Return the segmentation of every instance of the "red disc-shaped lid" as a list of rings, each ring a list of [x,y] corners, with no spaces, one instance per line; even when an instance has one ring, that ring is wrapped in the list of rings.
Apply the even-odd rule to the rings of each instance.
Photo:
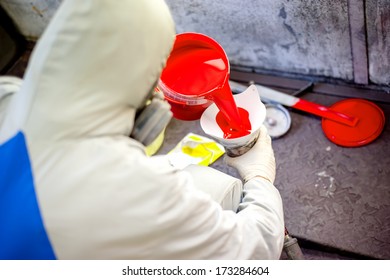
[[[334,104],[330,107],[331,109],[359,119],[357,123],[354,127],[346,125],[324,118],[322,120],[322,128],[327,138],[334,143],[341,146],[350,147],[357,147],[365,145],[376,139],[381,133],[384,127],[385,121],[385,117],[383,111],[375,104],[369,101],[361,99],[345,99]]]

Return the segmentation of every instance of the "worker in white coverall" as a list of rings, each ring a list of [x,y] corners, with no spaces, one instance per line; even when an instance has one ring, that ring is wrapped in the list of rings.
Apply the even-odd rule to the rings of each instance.
[[[143,110],[147,98],[153,90],[172,47],[175,37],[174,24],[165,1],[64,0],[34,49],[20,90],[9,98],[0,118],[0,259],[249,259],[279,259],[282,250],[284,235],[283,209],[280,194],[273,184],[275,176],[275,161],[270,138],[263,126],[257,144],[244,155],[233,158],[226,157],[226,163],[237,169],[244,182],[208,167],[180,170],[172,166],[165,155],[148,157],[145,153],[145,146],[131,137],[137,112]]]

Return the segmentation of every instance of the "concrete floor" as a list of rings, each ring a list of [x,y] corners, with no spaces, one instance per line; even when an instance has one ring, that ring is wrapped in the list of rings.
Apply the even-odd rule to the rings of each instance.
[[[387,122],[381,136],[369,145],[357,148],[346,148],[335,145],[326,138],[322,131],[320,118],[289,108],[292,120],[292,125],[288,133],[281,138],[272,140],[277,164],[277,175],[275,184],[281,193],[284,204],[286,226],[291,234],[301,240],[301,246],[307,259],[390,259],[390,130]],[[173,119],[167,129],[165,141],[159,153],[167,153],[189,132],[204,135],[198,121],[182,121]],[[328,106],[345,98],[313,93],[308,93],[301,98]],[[235,170],[223,164],[223,160],[219,159],[211,166],[232,175],[238,176]],[[390,116],[390,103],[376,102],[383,110],[388,120]]]
[[[283,199],[286,225],[291,235],[297,237],[306,259],[390,259],[390,135],[388,122],[380,137],[370,144],[359,148],[343,148],[332,143],[323,135],[320,118],[290,108],[292,127],[286,135],[273,141],[273,145],[277,164],[277,176],[275,184],[280,191]],[[181,121],[173,119],[167,128],[165,141],[158,154],[168,153],[188,132],[204,135],[198,121]],[[305,94],[302,98],[328,106],[344,97],[333,96],[316,93],[316,85],[311,93]],[[8,70],[7,74],[22,77],[26,67],[32,47],[30,46],[21,58]],[[211,166],[234,176],[239,176],[235,170],[223,164],[223,160],[219,159]],[[376,102],[383,110],[388,120],[390,116],[390,102]],[[282,255],[282,260],[287,257]]]

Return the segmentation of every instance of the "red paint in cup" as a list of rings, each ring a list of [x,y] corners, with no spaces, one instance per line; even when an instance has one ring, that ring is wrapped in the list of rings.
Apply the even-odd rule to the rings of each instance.
[[[230,66],[226,54],[221,46],[215,41],[209,37],[198,33],[183,33],[177,35],[174,46],[163,71],[158,85],[165,97],[171,105],[171,109],[175,118],[183,120],[194,120],[199,119],[205,109],[214,102],[219,109],[224,121],[219,121],[222,130],[229,132],[226,137],[236,137],[248,134],[250,133],[250,123],[246,114],[241,113],[243,109],[238,110],[228,83],[230,71]],[[243,121],[242,122],[242,118],[247,118]]]

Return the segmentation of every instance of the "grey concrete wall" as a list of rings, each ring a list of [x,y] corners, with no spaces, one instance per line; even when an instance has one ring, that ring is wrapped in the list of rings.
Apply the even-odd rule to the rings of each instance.
[[[272,71],[302,75],[315,75],[364,83],[368,82],[390,86],[390,0],[231,0],[166,0],[176,23],[177,32],[200,32],[212,37],[220,43],[227,53],[232,66],[258,70]],[[1,4],[14,20],[24,36],[37,39],[41,34],[62,0],[0,0]]]
[[[229,57],[231,64],[269,70],[325,76],[349,80],[353,80],[353,74],[348,19],[347,0],[272,0],[266,1],[244,0],[239,1],[233,0],[218,1],[214,0],[167,0],[177,25],[177,32],[186,32],[191,31],[203,33],[214,38],[223,46]]]
[[[0,0],[0,4],[7,12],[11,18],[12,18],[22,34],[26,37],[32,39],[38,38],[46,27],[62,0]]]
[[[369,62],[369,70],[370,78],[373,83],[390,85],[390,0],[366,0],[366,17],[368,50]]]

